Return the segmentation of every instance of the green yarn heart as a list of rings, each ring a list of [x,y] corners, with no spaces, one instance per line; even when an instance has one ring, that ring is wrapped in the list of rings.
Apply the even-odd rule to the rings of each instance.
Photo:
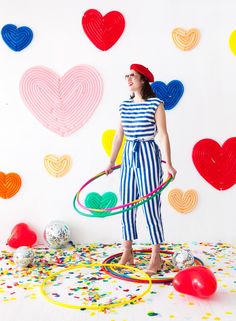
[[[102,195],[99,195],[101,194],[94,192],[92,192],[88,194],[85,199],[85,206],[89,208],[97,209],[110,208],[115,207],[117,203],[117,197],[115,193],[111,192],[107,192]],[[100,217],[104,217],[109,215],[110,213],[109,211],[103,212],[99,212],[91,211],[95,216]]]

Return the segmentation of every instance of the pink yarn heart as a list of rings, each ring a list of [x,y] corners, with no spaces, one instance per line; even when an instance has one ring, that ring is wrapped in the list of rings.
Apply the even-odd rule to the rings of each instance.
[[[61,136],[67,136],[72,134],[84,125],[92,115],[100,101],[102,94],[103,83],[101,77],[94,67],[86,65],[79,65],[72,68],[61,77],[49,68],[41,66],[36,66],[29,69],[23,74],[20,83],[20,91],[23,101],[36,118],[48,129]]]

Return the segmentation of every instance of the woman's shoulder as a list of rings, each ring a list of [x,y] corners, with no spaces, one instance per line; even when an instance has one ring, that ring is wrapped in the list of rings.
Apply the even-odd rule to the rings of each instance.
[[[123,100],[120,105],[121,106],[129,105],[129,104],[133,103],[133,99],[129,98],[130,99]]]
[[[151,97],[146,100],[150,102],[157,103],[158,105],[164,102],[162,101],[164,100],[159,99],[161,98],[155,97]]]

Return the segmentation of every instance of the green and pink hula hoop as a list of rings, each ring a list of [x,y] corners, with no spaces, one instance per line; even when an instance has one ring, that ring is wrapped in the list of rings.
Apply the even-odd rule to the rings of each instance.
[[[84,216],[91,217],[97,217],[101,218],[114,215],[119,214],[125,211],[129,211],[132,209],[136,208],[152,199],[162,192],[169,184],[172,180],[172,176],[170,174],[164,182],[148,194],[126,204],[119,205],[111,208],[98,208],[100,209],[94,208],[89,208],[80,202],[80,196],[82,191],[92,182],[102,176],[106,174],[105,171],[102,171],[86,182],[79,190],[76,194],[73,201],[73,205],[75,210],[80,214]],[[83,209],[92,212],[90,213],[85,213],[78,209],[76,203]],[[112,170],[116,170],[120,168],[121,166],[122,165],[118,165],[113,167],[112,166]]]

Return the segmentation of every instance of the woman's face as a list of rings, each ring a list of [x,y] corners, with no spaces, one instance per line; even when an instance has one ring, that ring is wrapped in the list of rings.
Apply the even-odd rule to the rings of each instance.
[[[140,91],[142,87],[143,83],[143,82],[139,73],[138,73],[134,70],[130,70],[129,73],[126,74],[125,77],[126,80],[130,89],[130,91],[135,92]]]

